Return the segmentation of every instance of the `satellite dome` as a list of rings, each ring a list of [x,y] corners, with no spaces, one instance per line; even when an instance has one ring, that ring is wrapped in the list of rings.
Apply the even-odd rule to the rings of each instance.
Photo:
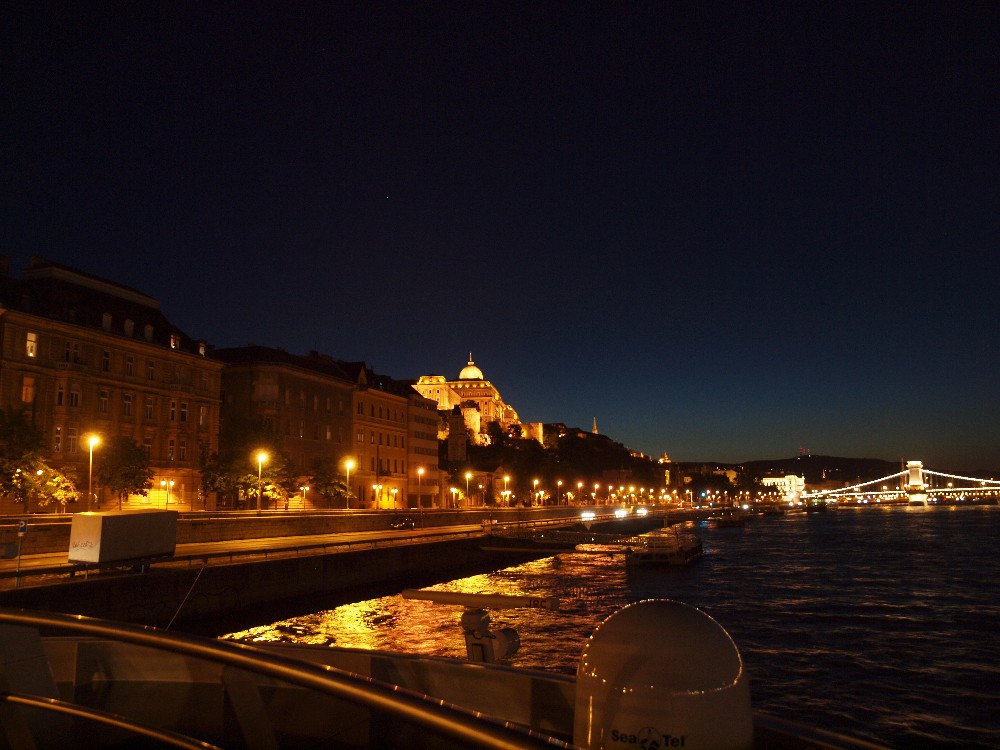
[[[470,357],[467,366],[460,371],[459,380],[485,380],[484,376],[481,370],[475,365],[470,352]]]

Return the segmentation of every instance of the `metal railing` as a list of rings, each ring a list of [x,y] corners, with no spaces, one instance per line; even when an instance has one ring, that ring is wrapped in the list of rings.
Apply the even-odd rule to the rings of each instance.
[[[567,743],[547,735],[475,712],[398,686],[323,665],[290,659],[244,644],[185,636],[154,629],[84,617],[19,610],[0,609],[0,624],[30,628],[33,632],[54,630],[148,647],[244,671],[345,701],[371,711],[378,712],[420,727],[468,747],[496,749],[574,747]],[[169,744],[194,739],[178,734],[172,738],[163,730],[141,726],[87,707],[61,702],[45,696],[29,696],[0,690],[0,700],[70,714],[74,716],[131,728],[140,733],[164,733],[156,738]]]

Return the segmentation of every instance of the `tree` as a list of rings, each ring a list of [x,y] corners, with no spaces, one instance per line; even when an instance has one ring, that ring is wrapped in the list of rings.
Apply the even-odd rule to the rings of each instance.
[[[350,498],[352,494],[338,470],[330,458],[319,458],[314,461],[312,469],[313,473],[309,481],[311,489],[326,498],[328,505],[331,499],[336,501],[338,507],[348,508]]]
[[[124,436],[117,436],[110,439],[106,447],[101,451],[95,474],[102,485],[108,488],[118,496],[120,510],[122,501],[132,494],[146,496],[152,485],[154,473],[149,466],[149,461],[143,449],[132,439]]]
[[[9,494],[28,511],[33,500],[39,508],[55,504],[63,507],[79,498],[72,470],[61,470],[53,468],[42,460],[44,438],[36,426],[28,420],[25,412],[8,409],[0,413],[0,494]]]
[[[41,434],[37,427],[28,420],[24,411],[17,411],[9,408],[0,413],[0,494],[17,494],[25,485],[26,476],[17,475],[37,471],[41,459],[44,442]]]
[[[227,420],[220,436],[220,450],[202,463],[202,489],[206,492],[215,492],[230,499],[235,507],[241,498],[254,498],[253,503],[259,507],[266,507],[269,498],[277,501],[296,493],[299,482],[288,457],[276,449],[280,441],[269,424],[261,418],[249,418],[232,417]],[[267,454],[267,460],[258,468],[257,453],[262,450]],[[258,498],[259,484],[263,484],[263,498]]]

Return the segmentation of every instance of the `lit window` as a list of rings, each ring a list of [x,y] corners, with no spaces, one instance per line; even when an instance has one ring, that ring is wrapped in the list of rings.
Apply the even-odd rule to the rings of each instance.
[[[37,334],[33,332],[27,332],[25,355],[31,359],[37,356]]]

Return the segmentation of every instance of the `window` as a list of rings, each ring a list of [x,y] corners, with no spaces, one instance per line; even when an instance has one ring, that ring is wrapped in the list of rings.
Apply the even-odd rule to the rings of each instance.
[[[168,447],[167,460],[172,461],[174,460],[175,446],[175,440],[171,438],[168,441]]]
[[[65,387],[61,384],[57,385],[56,402],[56,406],[63,406],[65,399]]]
[[[80,403],[80,393],[76,386],[71,388],[69,396],[69,406],[74,408],[79,407]]]
[[[178,459],[181,461],[187,461],[187,440],[181,439],[178,444]]]
[[[170,334],[170,348],[175,350],[179,348],[180,343],[180,339],[179,335],[175,334]]]
[[[371,458],[370,459],[370,471],[375,471],[375,458],[373,457]]]
[[[152,438],[147,436],[143,440],[143,452],[147,459],[152,458]]]
[[[169,421],[176,421],[176,409],[177,403],[175,400],[171,400],[169,410]]]
[[[112,317],[110,313],[102,313],[102,328],[106,331],[110,331],[112,326]]]
[[[77,428],[69,427],[66,431],[66,448],[67,452],[74,453],[78,450],[78,439]]]
[[[151,421],[154,417],[154,402],[153,397],[147,396],[144,400],[144,418]]]
[[[134,376],[135,372],[135,367],[134,358],[131,354],[126,356],[125,371],[126,376]]]
[[[111,354],[109,350],[104,350],[102,354],[102,371],[109,372],[111,368]]]
[[[109,391],[105,390],[99,390],[99,399],[98,404],[99,412],[103,413],[107,413],[109,410]]]
[[[56,452],[60,452],[62,448],[62,428],[58,426],[54,428],[53,451]]]
[[[358,429],[357,434],[357,442],[359,443],[363,443],[363,431]]]
[[[370,432],[370,442],[373,446],[375,443],[375,436],[374,432]]]
[[[378,443],[380,447],[383,443],[383,437],[382,433],[379,433],[378,438]]]
[[[133,398],[132,394],[122,394],[122,416],[127,417],[132,417],[132,402]]]
[[[28,332],[26,336],[26,344],[25,353],[28,358],[35,358],[37,355],[37,334],[33,332]]]
[[[364,411],[363,406],[363,402],[359,401],[357,405],[357,411],[358,415],[363,415]]]
[[[380,419],[383,418],[383,410],[382,406],[379,406],[378,413],[378,415]]]
[[[207,407],[203,405],[199,407],[199,411],[198,422],[199,426],[205,426],[207,421]]]
[[[188,406],[187,402],[180,402],[180,422],[186,423],[188,420]]]
[[[146,375],[147,379],[151,380],[155,380],[155,362],[152,360],[146,360]]]
[[[22,382],[22,388],[21,399],[23,403],[30,403],[34,401],[35,395],[35,378],[32,376],[24,376]]]

